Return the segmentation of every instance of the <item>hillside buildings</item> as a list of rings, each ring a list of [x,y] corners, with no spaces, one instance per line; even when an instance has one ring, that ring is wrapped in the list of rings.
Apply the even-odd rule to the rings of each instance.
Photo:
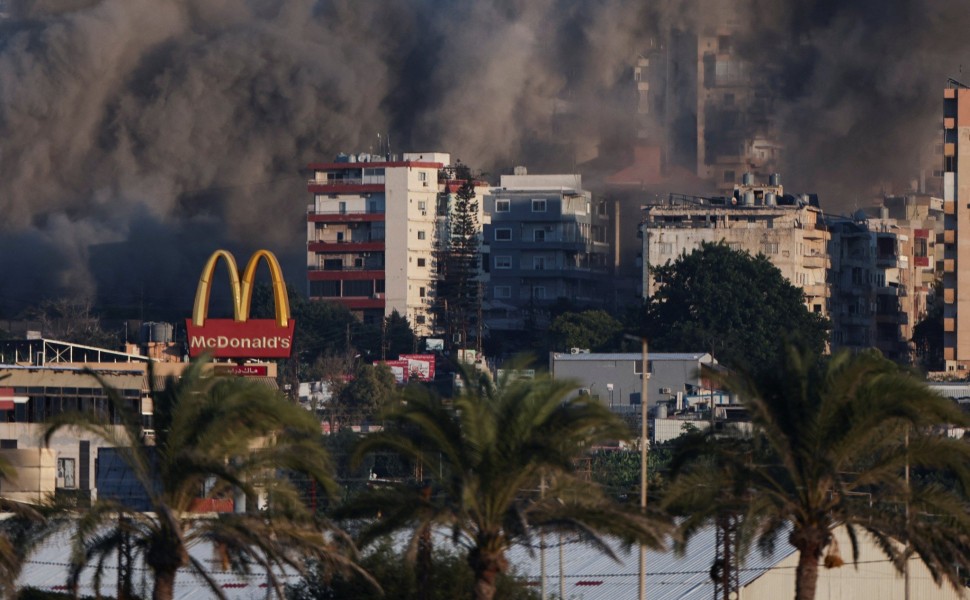
[[[682,254],[700,248],[703,243],[725,243],[733,249],[746,251],[753,255],[763,254],[795,285],[803,289],[807,309],[826,316],[829,310],[827,276],[830,265],[828,253],[829,233],[816,197],[807,195],[794,196],[785,194],[778,175],[772,175],[767,185],[755,183],[751,174],[745,174],[742,183],[736,186],[731,196],[708,198],[671,194],[665,203],[645,207],[642,225],[643,298],[651,298],[656,286],[650,267],[675,261]]]

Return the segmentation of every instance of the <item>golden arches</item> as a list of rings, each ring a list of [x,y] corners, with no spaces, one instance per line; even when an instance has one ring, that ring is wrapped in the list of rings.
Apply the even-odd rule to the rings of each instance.
[[[241,280],[236,262],[232,254],[225,250],[217,250],[208,259],[200,277],[193,308],[193,325],[202,327],[207,317],[213,274],[216,266],[220,259],[225,261],[229,274],[235,322],[244,322],[248,320],[251,306],[254,275],[260,261],[264,259],[270,271],[274,297],[276,323],[281,327],[287,327],[290,316],[287,291],[280,266],[274,254],[268,250],[262,249],[254,253],[249,259]]]

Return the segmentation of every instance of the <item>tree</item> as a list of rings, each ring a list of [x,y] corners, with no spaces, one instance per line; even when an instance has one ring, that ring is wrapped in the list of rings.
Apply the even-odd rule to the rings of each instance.
[[[169,378],[162,390],[153,390],[155,440],[142,435],[140,413],[99,377],[99,381],[121,424],[112,425],[90,413],[61,413],[45,427],[45,442],[62,428],[77,428],[97,435],[119,450],[119,454],[144,494],[138,503],[101,495],[77,521],[69,578],[72,586],[90,561],[100,575],[110,554],[128,548],[133,556],[140,556],[154,576],[153,599],[171,600],[178,568],[187,567],[207,583],[216,598],[225,596],[205,566],[189,554],[189,547],[204,541],[214,546],[228,567],[247,573],[253,566],[263,567],[272,586],[282,595],[282,586],[276,575],[283,568],[302,569],[307,555],[336,570],[354,570],[352,546],[341,532],[314,518],[301,501],[295,482],[284,473],[299,473],[324,490],[333,490],[328,459],[319,440],[318,424],[309,413],[283,399],[274,390],[248,379],[207,375],[205,360],[196,360],[183,373],[181,379]],[[236,498],[237,512],[244,498],[265,497],[266,509],[202,519],[193,509],[201,499]],[[147,511],[136,505],[146,503]]]
[[[629,437],[628,428],[602,405],[586,396],[570,396],[576,385],[542,375],[533,380],[506,378],[495,384],[486,379],[473,380],[467,374],[461,394],[448,404],[422,387],[408,387],[404,402],[386,417],[384,430],[365,437],[356,451],[359,458],[375,451],[394,451],[414,461],[419,475],[416,483],[380,487],[354,499],[342,515],[369,518],[361,538],[365,542],[403,528],[414,532],[409,548],[413,554],[427,538],[429,529],[438,525],[451,533],[453,540],[467,551],[466,559],[474,575],[473,596],[479,600],[490,600],[495,594],[497,577],[507,572],[506,549],[518,542],[530,542],[535,531],[571,532],[603,551],[611,552],[598,536],[605,533],[659,547],[664,527],[660,522],[614,503],[598,486],[586,482],[575,472],[575,461],[595,445]]]
[[[446,335],[446,343],[451,347],[460,336],[459,347],[465,347],[469,339],[469,325],[476,322],[481,304],[481,287],[479,278],[480,246],[478,215],[478,206],[474,183],[466,167],[460,164],[457,168],[465,177],[455,194],[448,216],[448,227],[443,239],[439,239],[436,254],[438,273],[435,312]],[[450,192],[445,191],[439,201],[447,206]]]
[[[356,424],[373,418],[384,409],[388,408],[395,396],[397,386],[395,378],[387,366],[383,365],[360,364],[356,369],[353,377],[336,395],[335,399],[339,406],[341,412],[350,423]]]
[[[643,329],[651,343],[651,349],[659,351],[711,351],[719,361],[753,374],[773,371],[782,367],[785,341],[799,343],[817,352],[826,348],[828,322],[822,316],[808,311],[805,305],[803,292],[788,281],[764,255],[753,257],[746,252],[734,250],[723,243],[707,244],[669,264],[651,267],[659,287],[641,312]]]
[[[711,451],[675,476],[664,503],[686,515],[680,526],[687,537],[703,523],[726,511],[741,515],[743,537],[770,547],[778,535],[788,530],[788,540],[798,551],[795,600],[814,599],[820,558],[828,567],[843,564],[839,548],[833,541],[833,530],[844,526],[851,541],[853,560],[858,560],[858,536],[865,530],[901,571],[911,555],[917,552],[937,582],[944,578],[958,588],[964,586],[960,569],[970,566],[970,505],[958,490],[938,484],[940,474],[950,477],[966,490],[970,449],[965,442],[937,434],[938,426],[966,423],[966,418],[954,403],[940,396],[873,350],[857,354],[839,353],[822,362],[814,351],[789,347],[783,369],[756,380],[743,374],[709,374],[738,396],[750,414],[755,434],[747,441],[730,440],[710,445]],[[935,476],[906,480],[910,467]]]
[[[377,591],[364,580],[339,576],[328,577],[311,569],[309,575],[299,584],[288,589],[288,600],[384,600],[388,598],[399,600],[450,600],[467,596],[473,575],[466,562],[459,556],[451,552],[435,551],[432,556],[432,576],[426,588],[421,587],[413,566],[402,552],[394,548],[390,540],[380,540],[372,550],[362,557],[361,566],[374,576],[383,591]],[[497,597],[509,600],[538,600],[538,594],[511,574],[497,578]]]
[[[549,328],[553,351],[565,352],[574,347],[589,349],[595,352],[614,350],[619,346],[623,331],[623,324],[603,310],[587,310],[579,313],[573,312],[565,313],[554,319]]]
[[[61,341],[104,348],[115,348],[120,346],[120,334],[107,332],[102,328],[100,319],[93,311],[90,301],[73,298],[44,301],[40,307],[26,311],[28,319],[37,320],[44,335]]]

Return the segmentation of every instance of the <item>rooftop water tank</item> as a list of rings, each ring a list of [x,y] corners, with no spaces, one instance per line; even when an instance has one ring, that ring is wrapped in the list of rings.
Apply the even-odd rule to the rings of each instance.
[[[754,206],[755,202],[755,197],[754,192],[749,190],[744,192],[743,199],[743,206]]]
[[[742,184],[747,186],[748,185],[752,185],[753,183],[753,174],[749,172],[745,172],[742,176]]]
[[[766,206],[777,206],[777,202],[776,195],[770,191],[765,194],[765,200],[764,202]]]
[[[777,186],[781,185],[780,180],[780,174],[776,173],[774,173],[769,175],[769,185],[773,186]]]
[[[146,322],[141,325],[140,334],[140,339],[141,343],[149,343],[153,342],[164,343],[169,343],[173,341],[173,326],[168,323]]]

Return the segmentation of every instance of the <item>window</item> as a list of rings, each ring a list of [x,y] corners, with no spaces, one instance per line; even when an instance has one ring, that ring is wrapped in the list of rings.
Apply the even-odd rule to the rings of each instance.
[[[57,471],[58,487],[61,487],[71,489],[76,487],[75,474],[75,459],[71,458],[59,458],[57,462]]]
[[[545,242],[545,233],[546,233],[544,229],[538,229],[534,231],[534,242]]]
[[[658,244],[660,254],[671,254],[673,251],[673,244],[669,242],[662,242]]]
[[[426,297],[426,288],[422,286],[423,287],[419,287],[419,297],[423,297],[422,298]]]
[[[511,286],[494,286],[494,297],[498,299],[498,298],[507,299],[511,297]]]
[[[546,257],[534,257],[533,262],[533,266],[534,270],[546,270]]]
[[[495,206],[495,212],[510,212],[510,199],[497,199]]]
[[[511,228],[496,228],[494,232],[494,239],[497,241],[510,241],[512,238],[512,232]]]
[[[417,261],[417,266],[420,267],[425,267],[426,265],[426,259],[424,258],[418,258]]]
[[[420,229],[417,233],[417,239],[420,240],[425,240],[426,238],[426,232]]]
[[[532,212],[546,212],[546,199],[532,199]]]
[[[771,254],[777,254],[779,251],[779,246],[778,242],[765,242],[762,246],[762,253],[766,255]]]
[[[642,360],[636,360],[634,363],[634,374],[642,374]],[[654,373],[653,365],[652,361],[648,360],[647,365],[648,373]]]
[[[423,171],[418,171],[417,176],[419,181],[423,182],[427,181],[427,173]]]
[[[417,206],[418,204],[418,210],[422,211],[426,211],[426,201],[420,200],[422,201],[418,201]]]
[[[495,269],[512,269],[512,263],[511,256],[495,256]]]
[[[532,290],[533,294],[533,298],[538,299],[546,299],[546,288],[543,286],[534,286]]]
[[[416,323],[417,324],[421,325],[425,324],[426,320],[426,319],[425,315],[416,315],[415,319]]]

